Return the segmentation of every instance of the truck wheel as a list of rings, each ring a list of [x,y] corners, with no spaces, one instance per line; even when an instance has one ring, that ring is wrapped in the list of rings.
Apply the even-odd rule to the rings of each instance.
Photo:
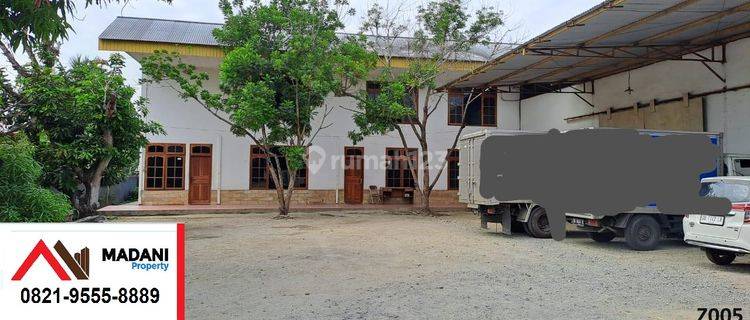
[[[593,232],[589,234],[591,238],[592,239],[597,242],[601,243],[605,243],[609,242],[615,238],[616,234],[612,232],[606,231],[604,232]]]
[[[625,237],[627,245],[633,250],[644,251],[649,251],[656,248],[661,238],[661,228],[658,222],[652,217],[648,215],[637,215],[630,220],[625,231]]]
[[[513,220],[511,226],[511,230],[514,234],[515,233],[525,232],[526,230],[523,222]]]
[[[550,238],[551,234],[549,222],[545,209],[541,207],[535,207],[531,212],[525,225],[527,233],[533,237],[540,238]]]
[[[707,258],[712,262],[717,265],[728,265],[732,263],[736,257],[736,254],[732,252],[721,250],[706,248],[706,254]]]

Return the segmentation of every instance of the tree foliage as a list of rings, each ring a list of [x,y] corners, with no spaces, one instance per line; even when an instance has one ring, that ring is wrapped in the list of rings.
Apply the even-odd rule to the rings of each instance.
[[[427,130],[430,117],[444,99],[445,93],[436,91],[439,77],[445,70],[448,63],[465,59],[473,48],[482,45],[496,52],[500,29],[503,25],[502,12],[492,7],[482,7],[472,15],[467,10],[463,0],[434,0],[418,7],[415,27],[399,21],[403,17],[400,12],[388,12],[378,4],[373,5],[362,23],[361,32],[372,36],[368,42],[369,49],[380,53],[380,62],[383,67],[379,75],[381,85],[380,94],[374,99],[365,92],[352,96],[358,100],[358,107],[353,117],[357,128],[348,134],[355,143],[367,136],[382,135],[395,131],[401,139],[404,148],[408,148],[406,135],[413,134],[418,142],[422,155],[422,181],[415,181],[415,186],[422,195],[423,209],[429,213],[429,197],[445,166],[445,159],[434,180],[430,178],[429,144]],[[414,91],[422,89],[426,96],[421,105],[415,105],[413,109],[404,103]],[[405,68],[393,66],[394,56],[403,55],[405,50],[412,57]],[[408,30],[415,30],[405,48],[397,44]],[[457,131],[451,150],[455,147],[465,124]],[[411,165],[412,176],[417,177],[417,168]]]
[[[34,148],[22,134],[15,137],[7,136],[0,136],[0,222],[58,222],[65,221],[72,209],[67,198],[63,195],[39,186],[39,180],[42,173],[42,167],[34,159]]]
[[[4,63],[0,64],[0,133],[6,134],[22,130],[30,120],[26,112],[29,102],[21,98],[10,72],[5,66],[10,66],[15,75],[31,78],[43,68],[54,68],[58,63],[60,42],[66,39],[73,26],[68,21],[76,14],[77,4],[86,7],[94,5],[101,6],[113,3],[125,3],[130,0],[0,0],[0,48],[0,53],[5,59]],[[16,54],[20,52],[29,61],[25,64]],[[172,0],[158,0],[170,3]]]
[[[247,137],[274,160],[266,163],[276,186],[281,215],[287,214],[293,190],[296,170],[302,169],[307,157],[306,148],[312,144],[319,131],[330,125],[325,119],[332,109],[325,105],[325,97],[331,93],[342,93],[357,85],[375,66],[376,56],[366,50],[362,36],[340,37],[336,32],[343,27],[340,16],[348,3],[337,2],[330,6],[326,1],[304,0],[272,0],[268,2],[253,1],[246,5],[242,0],[222,0],[219,6],[225,14],[225,26],[214,31],[214,36],[226,50],[226,55],[219,68],[218,80],[220,92],[212,92],[204,87],[209,75],[187,64],[176,53],[158,52],[141,60],[144,82],[171,81],[182,98],[196,101],[217,118],[228,124],[236,135]],[[286,161],[287,174],[281,173],[280,161]],[[289,181],[285,190],[283,181]]]
[[[44,167],[43,183],[68,195],[80,213],[85,214],[98,206],[98,187],[102,184],[109,185],[118,183],[134,173],[137,165],[140,148],[147,144],[146,134],[155,134],[163,132],[158,124],[145,120],[148,113],[145,98],[134,99],[135,89],[127,85],[121,73],[124,63],[122,55],[114,54],[107,60],[77,59],[71,62],[71,68],[46,68],[31,78],[22,77],[18,79],[22,98],[30,103],[26,113],[35,121],[25,129],[31,140],[38,148],[36,157]]]
[[[14,50],[22,46],[33,48],[66,39],[71,28],[69,18],[76,13],[76,2],[81,3],[86,7],[93,5],[99,6],[111,3],[128,2],[128,0],[84,0],[80,1],[70,0],[1,0],[0,5],[0,27],[0,35],[7,39]],[[172,0],[162,0],[170,4]]]
[[[0,53],[6,59],[2,66],[10,66],[16,77],[11,77],[7,69],[0,66],[0,135],[7,138],[20,131],[25,131],[37,147],[36,157],[42,164],[41,182],[68,195],[80,215],[91,214],[98,206],[99,185],[117,183],[133,172],[140,146],[145,144],[145,134],[160,132],[157,125],[143,121],[146,111],[142,100],[131,101],[134,93],[133,88],[126,86],[120,73],[123,63],[122,56],[114,55],[107,61],[78,59],[67,68],[59,60],[59,45],[72,29],[68,21],[76,12],[76,2],[85,6],[127,2],[129,0],[0,0]],[[22,64],[19,53],[28,61]],[[45,211],[37,206],[36,211]],[[50,207],[51,212],[56,212],[54,207]]]

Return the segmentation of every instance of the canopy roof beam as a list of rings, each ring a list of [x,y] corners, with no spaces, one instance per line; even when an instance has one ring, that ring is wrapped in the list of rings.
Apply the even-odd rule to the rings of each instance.
[[[671,4],[654,11],[631,11],[629,6],[637,4],[638,0],[607,1],[534,39],[479,68],[444,85],[448,88],[461,86],[486,87],[540,84],[545,85],[579,83],[590,81],[662,61],[682,61],[699,62],[721,80],[722,76],[713,64],[726,62],[724,50],[716,48],[738,39],[750,37],[750,0],[743,0],[728,6],[722,6],[702,0],[673,0]],[[596,24],[606,24],[603,31],[589,27],[590,20],[601,15],[607,20],[596,20]],[[706,5],[710,10],[692,8]],[[496,65],[508,63],[505,68]],[[580,34],[573,28],[580,28]]]
[[[595,92],[593,82],[575,83],[565,83],[557,82],[555,83],[535,83],[519,85],[497,87],[496,91],[499,93],[513,93],[520,94],[518,93],[534,95],[546,93],[573,94],[579,95],[582,94],[594,94]]]
[[[619,73],[635,69],[654,63],[653,61],[624,61],[623,63],[615,65],[614,67],[603,70],[595,70],[575,75],[571,77],[559,80],[565,82],[573,82],[588,81],[592,79],[597,79],[602,78]],[[734,35],[721,39],[719,42],[723,49],[726,43],[742,38],[747,37],[750,33],[750,23],[745,23],[738,25],[729,27],[719,31],[706,34],[691,41],[691,43],[696,44],[702,43],[706,38],[727,34],[734,34]],[[707,49],[718,44],[713,43],[708,45],[704,45]],[[692,53],[684,53],[687,54],[695,54],[694,52]],[[725,60],[720,62],[724,64]],[[724,55],[722,52],[722,59]]]
[[[659,61],[666,60],[685,61],[708,62],[723,62],[723,52],[719,58],[713,51],[709,56],[698,55],[694,56],[680,54],[680,52],[690,52],[699,50],[706,47],[695,45],[661,45],[639,46],[627,46],[599,46],[577,47],[555,47],[533,48],[525,48],[523,54],[533,56],[564,57],[587,58],[612,59],[626,59],[634,61]]]

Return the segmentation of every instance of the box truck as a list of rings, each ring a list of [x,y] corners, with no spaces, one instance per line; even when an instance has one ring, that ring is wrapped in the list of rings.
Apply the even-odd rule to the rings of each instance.
[[[546,132],[539,132],[504,130],[485,130],[462,136],[459,142],[459,201],[465,204],[481,217],[481,228],[487,228],[488,223],[500,223],[502,227],[501,232],[508,235],[521,230],[534,237],[543,238],[550,238],[550,225],[543,207],[529,200],[522,199],[498,201],[494,198],[485,198],[479,192],[481,183],[480,162],[483,141],[493,135],[515,135],[546,134]],[[663,236],[682,237],[682,214],[661,214],[654,203],[636,208],[630,211],[611,216],[594,213],[566,213],[566,219],[580,230],[588,232],[592,239],[599,242],[607,242],[617,237],[625,237],[628,246],[636,250],[653,250]],[[722,135],[718,133],[703,133],[653,130],[637,130],[639,134],[648,135],[655,138],[675,134],[692,134],[705,135],[722,150]],[[696,177],[696,183],[702,178],[722,175],[725,167],[725,159],[717,158],[715,169]]]

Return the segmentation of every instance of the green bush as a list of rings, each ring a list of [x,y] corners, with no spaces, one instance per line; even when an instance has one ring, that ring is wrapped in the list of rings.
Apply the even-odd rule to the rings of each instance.
[[[0,137],[0,222],[58,222],[65,221],[72,209],[66,196],[39,186],[39,179],[42,173],[41,167],[33,158],[34,148],[23,135],[15,137]]]
[[[136,187],[129,191],[129,192],[123,203],[127,203],[134,202],[138,200],[138,192],[137,185]]]

